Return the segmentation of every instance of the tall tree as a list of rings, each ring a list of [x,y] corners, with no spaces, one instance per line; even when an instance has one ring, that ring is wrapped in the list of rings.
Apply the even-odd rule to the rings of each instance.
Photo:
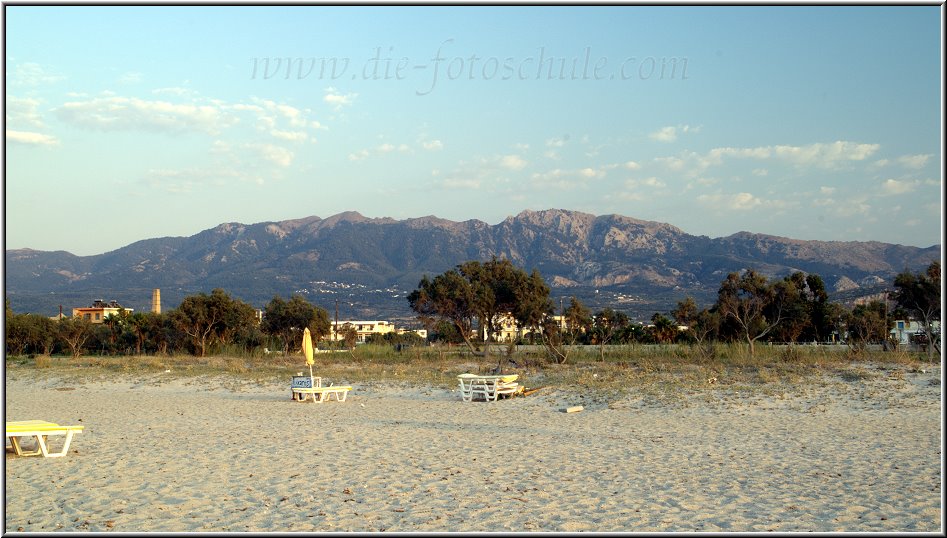
[[[490,343],[499,330],[504,320],[513,317],[521,328],[532,326],[540,322],[551,309],[551,304],[548,298],[549,289],[536,270],[530,275],[507,260],[494,257],[488,262],[468,261],[431,279],[425,275],[417,288],[407,297],[411,307],[423,322],[432,326],[439,320],[448,321],[454,325],[469,348],[476,353],[487,357]],[[475,332],[483,335],[486,344],[481,354],[479,347],[480,341],[475,342],[473,336]]]
[[[93,335],[93,328],[90,321],[81,317],[79,318],[64,318],[59,320],[58,325],[58,335],[60,339],[70,350],[73,358],[77,358],[81,356],[85,343]]]
[[[328,311],[313,305],[300,295],[294,294],[288,302],[276,295],[264,309],[261,327],[264,333],[278,337],[281,341],[284,355],[288,354],[290,348],[301,344],[304,329],[308,327],[314,340],[318,340],[328,335],[331,327]]]
[[[674,323],[670,319],[663,315],[656,312],[651,317],[652,326],[649,328],[654,341],[659,344],[665,344],[673,342],[679,331]]]
[[[777,326],[781,319],[781,304],[774,303],[775,297],[773,287],[764,276],[751,269],[741,274],[734,272],[730,273],[721,285],[715,307],[722,317],[733,322],[742,338],[748,343],[750,355],[754,355],[756,341],[765,336]],[[767,310],[772,312],[767,318]]]
[[[176,328],[188,336],[192,345],[193,353],[201,357],[205,357],[211,346],[218,343],[226,344],[230,342],[234,334],[250,330],[245,326],[256,323],[254,309],[246,303],[233,299],[222,289],[217,288],[209,295],[202,293],[186,297],[177,308],[170,312],[170,318]]]
[[[773,329],[773,335],[778,341],[792,344],[796,343],[801,335],[811,326],[810,317],[810,306],[807,295],[807,286],[805,273],[796,272],[775,283],[772,286],[774,300],[765,309],[767,316],[773,317],[778,309],[782,315],[782,322]]]
[[[851,350],[855,353],[859,353],[865,349],[868,344],[886,341],[888,334],[888,324],[886,320],[885,305],[882,301],[871,301],[870,303],[857,305],[845,316],[847,335],[846,342]]]
[[[472,339],[474,328],[475,312],[473,307],[474,295],[470,282],[454,268],[430,279],[426,274],[419,283],[418,288],[410,293],[407,298],[412,309],[417,313],[419,318],[429,329],[433,329],[440,320],[453,325],[465,344],[474,352],[480,351]]]
[[[567,363],[571,345],[575,345],[581,337],[590,331],[592,320],[591,311],[582,304],[574,295],[570,300],[569,306],[565,308],[561,314],[561,322],[556,320],[551,316],[546,316],[541,333],[543,344],[551,358],[558,364]]]
[[[896,276],[894,283],[895,289],[891,298],[897,302],[897,306],[905,310],[923,326],[927,342],[928,356],[932,361],[934,350],[940,356],[940,345],[939,336],[934,329],[933,322],[941,320],[941,265],[939,261],[933,261],[923,274],[915,274],[905,271]]]
[[[835,324],[836,312],[829,300],[823,279],[818,274],[808,274],[806,278],[806,285],[808,292],[808,313],[810,322],[808,335],[814,342],[826,342],[833,331]]]

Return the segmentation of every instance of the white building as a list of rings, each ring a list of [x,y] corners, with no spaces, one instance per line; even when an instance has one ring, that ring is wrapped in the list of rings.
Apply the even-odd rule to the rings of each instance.
[[[890,338],[895,341],[900,345],[907,345],[911,343],[911,337],[916,334],[924,334],[925,329],[922,323],[916,321],[906,320],[895,320],[893,328],[889,330]],[[932,324],[933,333],[940,334],[940,321],[933,321]]]

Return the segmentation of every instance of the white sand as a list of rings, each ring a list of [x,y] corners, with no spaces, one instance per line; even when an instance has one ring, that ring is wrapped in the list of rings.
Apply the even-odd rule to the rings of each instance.
[[[356,385],[345,403],[292,403],[288,387],[243,385],[232,378],[213,380],[239,388],[207,390],[203,380],[81,383],[23,371],[6,373],[6,420],[39,419],[86,426],[63,459],[6,456],[5,531],[478,531],[884,531],[943,532],[940,369],[863,381],[840,381],[784,398],[766,397],[691,398],[682,405],[659,405],[633,399],[605,404],[550,390],[523,398],[493,403],[463,403],[454,391]],[[566,414],[564,408],[584,404],[583,412]]]

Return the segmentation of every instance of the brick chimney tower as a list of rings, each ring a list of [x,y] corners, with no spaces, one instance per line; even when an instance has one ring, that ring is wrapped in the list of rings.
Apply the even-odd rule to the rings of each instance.
[[[152,307],[151,309],[152,313],[160,314],[161,310],[160,289],[153,289],[152,303]]]

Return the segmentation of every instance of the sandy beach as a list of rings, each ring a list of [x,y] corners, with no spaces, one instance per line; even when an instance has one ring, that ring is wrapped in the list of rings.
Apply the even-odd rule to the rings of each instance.
[[[32,371],[6,371],[6,420],[40,419],[85,427],[63,459],[6,456],[5,531],[359,532],[662,531],[868,531],[943,532],[940,368],[864,380],[835,380],[775,396],[722,391],[685,398],[673,406],[633,397],[613,402],[551,388],[530,396],[491,403],[461,401],[456,391],[407,385],[355,384],[346,402],[293,403],[288,386],[244,384],[238,377],[115,379],[87,382]],[[584,405],[582,412],[564,413],[565,407]]]

